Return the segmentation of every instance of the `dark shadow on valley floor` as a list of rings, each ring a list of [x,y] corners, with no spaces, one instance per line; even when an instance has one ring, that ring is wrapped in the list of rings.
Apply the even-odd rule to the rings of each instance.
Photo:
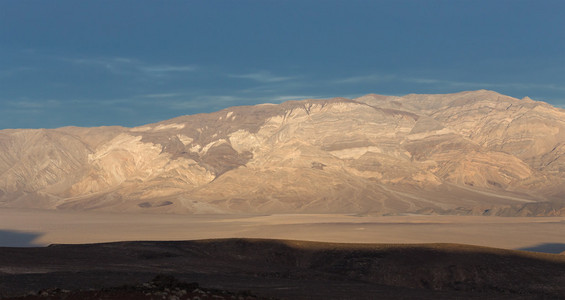
[[[35,240],[42,235],[42,233],[26,232],[15,231],[5,230],[0,230],[0,247],[38,247],[45,246],[40,244],[34,243]]]
[[[520,250],[546,253],[557,254],[561,253],[565,251],[565,244],[561,243],[543,243],[545,244],[541,244],[533,246],[517,249]]]

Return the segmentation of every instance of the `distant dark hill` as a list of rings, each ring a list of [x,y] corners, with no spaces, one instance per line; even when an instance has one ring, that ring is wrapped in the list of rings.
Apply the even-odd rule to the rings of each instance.
[[[546,243],[538,245],[529,247],[522,248],[518,250],[530,251],[556,254],[565,253],[565,244],[561,243]]]
[[[157,274],[168,274],[187,282],[196,282],[206,287],[235,291],[248,290],[260,296],[294,299],[368,299],[378,295],[382,299],[417,298],[452,299],[457,297],[464,298],[512,299],[555,298],[565,296],[565,257],[559,255],[507,250],[454,244],[392,245],[368,244],[347,244],[252,239],[226,239],[176,242],[127,242],[80,245],[54,245],[43,248],[0,248],[0,292],[4,295],[16,295],[52,287],[75,290],[107,287],[147,282]]]
[[[36,247],[41,246],[33,242],[42,234],[38,233],[22,232],[16,231],[4,230],[0,230],[0,247]]]

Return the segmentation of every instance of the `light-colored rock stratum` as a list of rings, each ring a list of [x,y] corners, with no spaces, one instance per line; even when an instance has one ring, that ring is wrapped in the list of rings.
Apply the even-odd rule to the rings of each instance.
[[[528,98],[520,100],[490,91],[481,90],[441,95],[408,95],[403,97],[368,95],[355,99],[335,98],[235,107],[212,113],[187,116],[134,128],[115,127],[39,129],[35,130],[9,129],[0,131],[0,206],[29,208],[188,213],[338,213],[389,214],[409,213],[501,215],[565,215],[565,111]]]

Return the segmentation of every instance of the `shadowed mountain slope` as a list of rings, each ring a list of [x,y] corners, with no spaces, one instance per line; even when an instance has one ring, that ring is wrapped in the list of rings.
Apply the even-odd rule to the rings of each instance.
[[[114,127],[20,130],[0,130],[0,205],[7,207],[86,209],[188,213],[295,213],[360,213],[383,214],[410,213],[530,215],[565,215],[565,112],[546,103],[525,99],[520,100],[489,91],[481,90],[447,95],[409,95],[402,97],[369,95],[354,99],[337,98],[322,100],[291,101],[279,104],[234,107],[213,113],[184,116],[161,122],[133,128]]]
[[[16,295],[47,288],[80,289],[100,288],[148,281],[157,274],[169,274],[188,282],[196,281],[207,287],[231,290],[250,290],[257,295],[294,299],[366,299],[378,296],[383,299],[409,298],[414,299],[452,299],[456,298],[521,299],[543,298],[550,299],[565,295],[565,256],[554,254],[547,254],[452,244],[399,245],[318,243],[314,242],[247,239],[226,239],[176,242],[128,242],[80,245],[54,245],[43,248],[0,248],[0,291],[5,295]]]

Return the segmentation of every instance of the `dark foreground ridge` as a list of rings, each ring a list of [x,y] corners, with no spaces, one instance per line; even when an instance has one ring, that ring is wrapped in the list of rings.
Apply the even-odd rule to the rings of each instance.
[[[57,288],[44,290],[26,295],[6,299],[19,300],[39,300],[54,299],[77,300],[123,300],[164,299],[187,300],[194,299],[207,300],[211,299],[216,300],[252,300],[269,299],[262,297],[258,297],[247,291],[244,291],[235,293],[223,290],[202,288],[196,283],[189,283],[181,282],[172,276],[158,275],[151,281],[146,283],[135,285],[127,285],[111,288],[80,290],[71,291]]]
[[[185,288],[185,298],[180,298],[180,286],[200,285],[207,288],[200,291],[214,291],[234,299],[258,299],[264,298],[295,299],[450,299],[456,298],[523,299],[541,298],[556,299],[565,298],[565,256],[453,244],[396,245],[372,244],[348,244],[256,239],[221,239],[211,240],[167,242],[127,242],[75,245],[53,245],[43,248],[0,248],[0,296],[5,298],[35,294],[39,299],[38,291],[43,291],[47,299],[58,299],[69,295],[102,291],[134,294],[141,291],[149,299],[187,299],[191,288]],[[158,274],[175,286],[165,288],[151,280]],[[226,291],[252,291],[244,293],[230,293]],[[100,295],[99,299],[115,299]],[[128,299],[123,293],[120,299]],[[152,286],[157,290],[146,290]]]

